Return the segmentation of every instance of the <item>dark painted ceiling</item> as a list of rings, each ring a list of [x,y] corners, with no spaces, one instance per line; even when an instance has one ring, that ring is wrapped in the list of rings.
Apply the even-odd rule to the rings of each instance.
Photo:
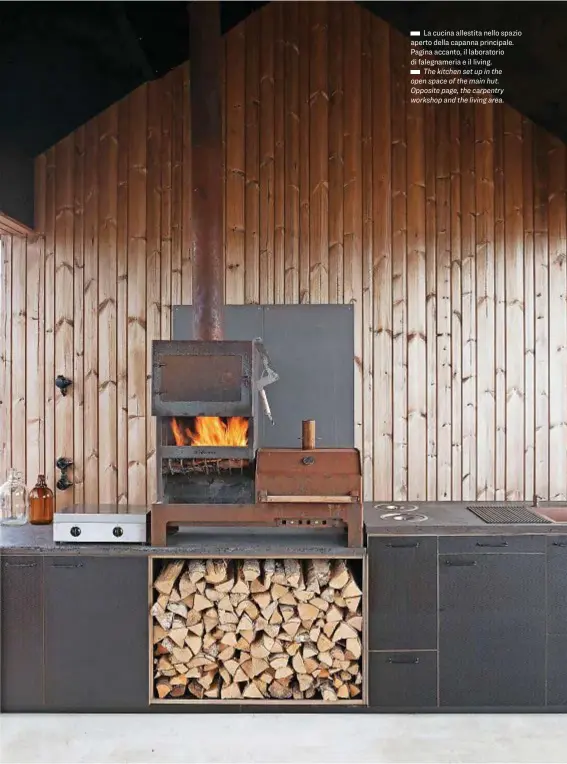
[[[6,145],[12,144],[29,156],[39,153],[146,80],[162,75],[188,57],[188,28],[186,2],[2,2],[0,6],[0,140]],[[362,2],[364,6],[405,32],[416,26],[519,29],[524,33],[512,50],[507,52],[503,78],[507,100],[535,121],[567,141],[567,22],[567,2]],[[225,2],[221,4],[222,26],[225,32],[264,4],[259,2]]]

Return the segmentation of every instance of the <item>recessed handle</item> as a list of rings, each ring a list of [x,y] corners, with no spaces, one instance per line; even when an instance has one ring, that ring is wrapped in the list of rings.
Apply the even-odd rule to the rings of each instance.
[[[53,568],[72,569],[76,568],[80,568],[84,566],[84,563],[52,563],[51,565]]]
[[[402,655],[398,656],[388,657],[388,662],[392,664],[404,664],[409,665],[407,664],[413,665],[418,664],[420,660],[419,657],[413,656],[403,656]]]
[[[446,566],[461,567],[471,567],[477,565],[477,561],[473,560],[445,560],[444,563]]]
[[[420,543],[421,542],[415,541],[415,542],[393,543],[389,543],[388,542],[387,547],[396,549],[399,548],[415,548],[419,547]]]
[[[6,560],[4,563],[5,566],[27,568],[37,567],[37,562],[27,563],[20,563],[8,561]]]
[[[567,547],[567,542],[563,542],[553,541],[552,544],[553,546],[560,547]]]
[[[495,543],[487,542],[478,542],[477,541],[476,546],[482,548],[501,548],[509,546],[507,541],[503,541],[501,542],[493,542]]]

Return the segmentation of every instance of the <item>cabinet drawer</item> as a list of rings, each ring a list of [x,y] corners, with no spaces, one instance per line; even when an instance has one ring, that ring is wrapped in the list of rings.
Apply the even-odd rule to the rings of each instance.
[[[395,653],[385,652],[369,652],[369,672],[370,706],[386,708],[421,708],[437,706],[437,651],[416,651]]]
[[[549,635],[547,638],[547,658],[546,681],[547,692],[546,703],[547,707],[567,707],[567,636],[563,635]]]
[[[547,697],[546,704],[550,707],[567,707],[567,636],[563,635],[551,635],[547,637]]]
[[[481,535],[477,536],[447,536],[439,538],[439,554],[449,554],[454,553],[458,554],[467,553],[483,554],[490,553],[544,553],[546,548],[546,535],[507,536]]]

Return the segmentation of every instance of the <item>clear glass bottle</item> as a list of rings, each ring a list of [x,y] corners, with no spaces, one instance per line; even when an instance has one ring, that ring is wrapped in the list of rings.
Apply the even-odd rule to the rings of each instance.
[[[29,494],[29,523],[39,525],[52,523],[53,519],[54,505],[54,498],[53,493],[47,485],[44,475],[39,475],[35,486],[31,490]]]
[[[28,499],[26,487],[23,481],[23,476],[21,472],[15,469],[8,470],[8,479],[0,488],[0,524],[5,525],[16,526],[26,524],[28,517]]]

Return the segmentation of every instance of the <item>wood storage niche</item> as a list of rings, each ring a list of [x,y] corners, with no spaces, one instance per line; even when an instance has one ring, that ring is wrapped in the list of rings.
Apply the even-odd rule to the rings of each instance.
[[[237,558],[150,558],[150,703],[228,703],[249,704],[284,703],[362,705],[365,701],[364,631],[363,560],[359,558],[278,558]]]

